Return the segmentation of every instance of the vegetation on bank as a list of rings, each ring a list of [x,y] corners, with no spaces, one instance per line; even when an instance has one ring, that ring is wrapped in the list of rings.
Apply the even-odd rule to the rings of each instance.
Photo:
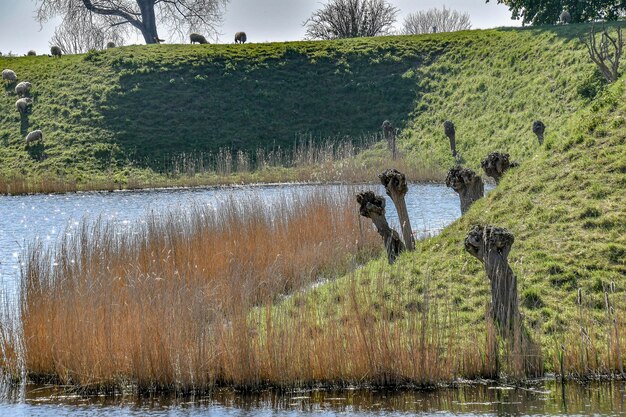
[[[507,228],[516,238],[508,260],[517,277],[523,316],[530,334],[541,345],[546,370],[582,378],[621,373],[625,364],[626,259],[626,91],[623,78],[600,98],[571,117],[560,136],[556,136],[543,148],[538,148],[521,166],[510,171],[495,190],[471,207],[468,213],[437,237],[419,242],[416,251],[404,254],[391,268],[382,259],[327,286],[302,293],[297,303],[288,300],[259,315],[256,322],[260,327],[269,314],[283,326],[272,328],[274,336],[271,346],[299,343],[292,328],[317,329],[294,356],[280,363],[293,373],[285,381],[317,379],[308,367],[289,366],[316,354],[324,357],[324,379],[343,380],[348,369],[360,369],[359,376],[347,379],[353,382],[361,378],[378,383],[435,382],[461,377],[488,376],[497,367],[492,346],[493,330],[485,319],[490,293],[483,266],[464,251],[463,239],[474,224],[491,224]],[[503,374],[514,375],[519,363],[519,352],[502,350],[499,366]],[[338,335],[353,334],[348,345]],[[432,353],[423,353],[423,346],[433,347]],[[343,352],[337,355],[324,356],[325,351]],[[301,318],[316,317],[315,323]]]
[[[105,224],[67,237],[56,251],[57,267],[39,247],[31,248],[23,276],[22,309],[23,335],[5,337],[5,353],[23,344],[25,366],[31,377],[74,384],[86,389],[201,390],[224,384],[250,388],[320,384],[432,385],[460,378],[523,376],[523,351],[514,346],[497,344],[496,330],[486,319],[489,290],[482,265],[463,250],[463,240],[473,224],[492,224],[509,229],[516,238],[508,260],[517,277],[524,321],[531,337],[542,346],[539,359],[547,370],[582,378],[619,373],[624,364],[626,293],[626,135],[626,87],[623,79],[571,119],[564,134],[506,175],[498,186],[439,236],[418,243],[416,251],[404,253],[392,267],[383,258],[358,268],[362,254],[375,254],[380,242],[366,222],[359,225],[350,193],[342,204],[318,198],[297,202],[284,213],[260,214],[258,207],[232,206],[214,217],[203,210],[181,220],[175,215],[162,220],[152,219],[139,234],[117,235]],[[321,276],[333,277],[352,268],[343,278],[311,286]],[[266,220],[273,215],[285,220],[272,227]],[[366,246],[361,234],[370,233]],[[321,263],[309,264],[311,255]]]
[[[129,384],[142,390],[155,389],[205,390],[219,381],[224,369],[241,367],[230,359],[244,360],[231,346],[233,339],[249,340],[257,331],[247,325],[246,319],[252,307],[270,304],[294,291],[346,273],[380,253],[380,247],[374,231],[362,226],[350,198],[351,194],[302,196],[288,193],[269,207],[253,197],[243,201],[228,200],[216,210],[210,207],[196,207],[187,212],[151,216],[144,225],[122,233],[111,223],[88,224],[63,237],[55,249],[47,250],[40,244],[31,247],[23,268],[20,307],[22,358],[17,355],[16,344],[3,339],[3,353],[10,352],[3,368],[18,376],[22,359],[30,378],[98,390],[123,389]]]
[[[259,154],[291,153],[310,138],[321,148],[326,140],[358,142],[379,133],[382,121],[388,119],[404,131],[399,142],[409,165],[430,173],[425,179],[441,178],[453,161],[440,125],[448,118],[457,124],[459,153],[465,162],[475,168],[483,156],[494,150],[506,151],[522,161],[531,155],[536,144],[530,126],[536,118],[547,124],[547,140],[558,135],[570,114],[595,96],[601,85],[577,37],[587,29],[587,24],[523,29],[501,29],[425,35],[366,38],[331,41],[236,45],[159,45],[123,47],[54,59],[43,56],[12,58],[0,57],[0,67],[15,69],[20,79],[32,82],[33,113],[22,119],[14,109],[15,96],[9,84],[0,98],[0,176],[2,192],[47,190],[47,184],[65,184],[61,189],[116,188],[240,181],[223,170],[227,160],[232,162],[228,170],[238,172],[254,171],[261,181],[271,175],[273,182],[296,177],[314,180],[323,171],[312,165],[300,171],[279,169],[270,175],[263,174],[266,164]],[[388,157],[381,143],[349,163],[377,171],[377,162]],[[39,128],[44,132],[44,143],[25,148],[23,139],[27,131]],[[341,170],[323,170],[327,173],[337,171],[331,180],[344,181]],[[180,172],[175,165],[184,157],[188,168]],[[236,162],[241,152],[249,162],[240,167]],[[279,162],[280,167],[293,167],[289,157]],[[337,158],[336,167],[345,163],[343,158]]]
[[[59,265],[52,268],[49,255],[34,246],[24,269],[21,313],[23,336],[1,327],[4,352],[9,353],[4,366],[18,376],[21,358],[31,376],[50,378],[90,389],[122,389],[132,385],[138,389],[205,390],[217,384],[242,386],[335,384],[430,385],[462,378],[521,376],[520,355],[527,354],[514,346],[496,344],[496,331],[485,318],[490,294],[483,266],[463,249],[463,239],[474,224],[491,224],[508,229],[516,237],[508,260],[517,277],[522,312],[527,330],[540,347],[545,370],[583,378],[622,372],[626,342],[626,168],[626,85],[623,77],[614,85],[585,95],[579,85],[564,84],[565,90],[540,90],[550,114],[542,118],[549,130],[543,146],[539,146],[531,131],[532,116],[515,107],[508,114],[501,109],[516,103],[523,108],[541,108],[529,91],[513,100],[504,94],[469,95],[465,106],[483,106],[485,121],[503,117],[520,130],[516,133],[507,123],[493,136],[476,135],[474,144],[486,152],[464,148],[464,131],[488,132],[478,116],[457,123],[457,147],[468,166],[474,166],[490,150],[509,151],[521,164],[508,172],[497,187],[439,236],[419,242],[415,252],[404,253],[392,267],[380,259],[361,265],[361,234],[372,230],[357,220],[356,205],[350,195],[336,212],[327,212],[334,202],[306,201],[286,218],[293,222],[295,236],[274,233],[281,230],[253,209],[213,224],[202,211],[191,218],[148,222],[146,229],[135,235],[119,236],[104,227],[103,232],[69,236],[57,250]],[[502,32],[503,36],[547,36],[556,41],[577,27]],[[464,107],[435,101],[431,110],[414,113],[415,120],[450,111],[465,112]],[[446,164],[449,149],[441,128],[441,142],[432,141],[430,158]],[[410,144],[421,142],[406,131],[403,150],[407,159],[418,153]],[[347,220],[342,228],[328,225],[330,215]],[[553,76],[559,77],[568,70],[556,50],[554,61],[564,64]],[[307,254],[320,255],[320,267],[309,264]],[[330,282],[309,286],[320,275],[331,278]],[[377,151],[367,151],[355,158],[365,160]],[[380,247],[380,239],[374,236],[373,245]],[[562,54],[581,54],[567,49]],[[415,123],[413,130],[426,129]]]

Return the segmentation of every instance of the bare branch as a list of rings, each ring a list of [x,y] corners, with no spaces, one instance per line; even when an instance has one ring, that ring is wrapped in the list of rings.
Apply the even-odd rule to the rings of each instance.
[[[614,83],[619,77],[619,67],[620,61],[623,51],[624,44],[621,25],[616,28],[616,38],[612,37],[608,28],[604,28],[600,36],[600,43],[599,48],[597,42],[597,35],[595,25],[592,25],[590,29],[585,36],[581,37],[581,41],[586,47],[589,57],[596,65],[608,83]]]
[[[85,9],[76,12],[86,14],[77,19],[77,16],[68,14],[59,27],[57,26],[49,44],[59,46],[64,54],[72,54],[83,53],[93,49],[102,49],[107,42],[112,42],[119,46],[124,44],[125,30],[112,24],[100,15],[95,15]],[[129,22],[121,21],[116,25]]]
[[[306,39],[330,39],[377,36],[388,34],[396,20],[398,10],[384,0],[330,0],[327,4],[313,13],[311,17],[302,24],[307,28],[306,33]]]
[[[99,16],[99,22],[106,22],[110,27],[121,26],[128,23],[141,33],[147,43],[155,43],[159,38],[157,26],[163,26],[170,32],[177,32],[182,38],[190,31],[200,30],[217,35],[217,30],[221,20],[227,0],[36,0],[37,4],[36,13],[36,18],[41,24],[57,16],[62,16],[66,27],[77,25],[84,27],[88,26],[89,20],[83,12]]]
[[[412,34],[420,34],[438,32],[450,32],[471,29],[470,17],[468,13],[462,13],[455,10],[446,9],[445,5],[442,9],[433,8],[426,11],[419,11],[408,15],[405,19],[402,30],[402,33],[407,35]]]

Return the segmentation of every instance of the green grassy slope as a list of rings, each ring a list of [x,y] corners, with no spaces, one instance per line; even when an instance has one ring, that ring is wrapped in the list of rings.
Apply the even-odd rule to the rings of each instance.
[[[21,80],[33,82],[34,110],[28,121],[21,121],[14,109],[15,96],[8,91],[0,100],[2,108],[0,139],[3,143],[1,158],[4,174],[15,170],[59,173],[69,165],[70,175],[86,171],[93,174],[114,162],[118,168],[132,161],[158,169],[159,162],[180,154],[217,151],[221,147],[254,150],[258,148],[289,147],[299,133],[322,137],[344,135],[357,136],[378,130],[383,119],[401,120],[411,111],[415,84],[402,75],[408,70],[430,61],[443,42],[421,39],[408,42],[397,37],[377,40],[359,40],[344,42],[307,42],[272,44],[191,46],[185,45],[136,46],[54,59],[46,57],[0,58],[0,67],[14,69]],[[25,151],[22,138],[26,130],[40,127],[47,135],[45,150]],[[38,162],[44,152],[48,159]]]
[[[460,36],[432,66],[419,68],[416,73],[418,97],[405,132],[405,146],[408,153],[429,151],[438,164],[447,167],[453,164],[448,141],[443,132],[442,123],[448,119],[455,123],[457,148],[463,163],[475,169],[480,168],[480,160],[493,151],[509,152],[514,159],[523,160],[532,155],[538,143],[531,129],[533,120],[542,120],[547,126],[545,140],[549,141],[561,134],[565,123],[582,103],[594,97],[602,83],[577,38],[588,28],[587,24],[537,28],[471,32]]]
[[[457,123],[459,149],[469,165],[476,166],[481,157],[495,148],[512,153],[517,160],[529,157],[535,144],[529,127],[533,119],[540,118],[548,125],[548,140],[585,100],[577,91],[590,89],[587,79],[594,73],[575,38],[585,27],[574,26],[519,30],[494,30],[405,37],[388,37],[327,42],[302,42],[242,45],[172,45],[134,46],[54,59],[47,57],[0,58],[0,67],[15,69],[20,79],[33,82],[34,112],[22,121],[13,106],[16,98],[9,86],[0,98],[0,176],[21,175],[62,176],[83,181],[97,177],[125,176],[137,166],[160,171],[163,161],[183,153],[215,152],[220,147],[243,149],[290,147],[298,134],[310,134],[316,137],[358,136],[378,131],[383,119],[390,119],[398,126],[409,126],[402,140],[407,157],[437,162],[442,171],[452,163],[440,124],[448,117]],[[46,136],[45,145],[26,150],[22,142],[26,131],[41,128]]]
[[[573,115],[558,135],[554,133],[548,146],[536,150],[517,168],[509,172],[495,190],[474,205],[468,213],[437,237],[419,242],[415,253],[404,253],[395,265],[389,267],[384,259],[369,264],[355,275],[298,295],[297,306],[305,306],[301,316],[318,318],[316,326],[341,334],[343,323],[354,326],[348,319],[354,314],[353,305],[358,305],[361,316],[376,317],[379,324],[386,321],[392,330],[404,321],[420,323],[427,304],[437,311],[442,322],[450,321],[462,330],[457,335],[468,349],[473,345],[480,347],[485,337],[485,308],[490,299],[489,286],[482,264],[464,251],[463,241],[468,231],[476,224],[491,224],[509,229],[516,238],[508,260],[517,277],[522,311],[531,333],[543,346],[547,369],[555,370],[555,349],[565,345],[567,370],[574,370],[579,364],[577,350],[580,339],[580,311],[577,302],[578,288],[582,289],[582,308],[583,326],[592,339],[588,343],[588,365],[594,371],[607,371],[606,355],[607,325],[604,294],[615,284],[615,294],[610,298],[622,327],[626,306],[626,144],[626,80],[622,78],[599,98]],[[297,309],[292,299],[277,305],[277,315]],[[429,323],[428,327],[435,328],[441,324]],[[479,338],[465,340],[463,335]]]

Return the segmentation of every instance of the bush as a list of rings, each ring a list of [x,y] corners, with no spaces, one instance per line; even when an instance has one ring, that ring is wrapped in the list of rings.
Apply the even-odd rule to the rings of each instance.
[[[577,87],[577,94],[582,98],[589,100],[593,100],[602,90],[606,84],[606,82],[599,71],[596,67],[592,73],[587,75]]]
[[[532,309],[538,309],[543,307],[544,303],[541,297],[537,288],[532,287],[524,290],[522,294],[522,305],[527,308]]]

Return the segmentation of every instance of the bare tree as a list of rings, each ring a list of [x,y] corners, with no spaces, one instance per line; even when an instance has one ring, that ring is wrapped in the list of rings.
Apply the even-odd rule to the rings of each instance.
[[[591,59],[596,65],[608,83],[613,83],[619,78],[619,67],[624,45],[621,26],[617,27],[615,36],[611,36],[607,27],[604,28],[601,35],[600,44],[597,43],[596,30],[595,25],[592,25],[586,36],[580,39],[586,47],[589,55]]]
[[[407,16],[403,24],[402,33],[406,35],[415,34],[420,34],[438,32],[451,32],[470,29],[471,25],[469,13],[448,9],[445,6],[441,9],[433,8],[426,11],[418,11]]]
[[[399,10],[384,0],[330,0],[322,8],[315,11],[305,23],[307,39],[329,39],[363,37],[368,37],[389,34],[396,19]]]
[[[63,16],[66,25],[70,26],[69,20],[78,20],[82,26],[90,14],[98,15],[98,20],[112,27],[128,25],[141,33],[146,43],[151,44],[160,42],[157,27],[163,25],[170,31],[178,32],[181,36],[191,30],[202,30],[213,33],[217,33],[217,26],[221,21],[224,7],[228,0],[37,0],[36,17],[41,24],[57,16]],[[83,11],[90,12],[86,15]]]
[[[111,26],[103,19],[98,16],[91,13],[86,9],[78,9],[65,16],[62,22],[56,29],[49,44],[58,46],[64,54],[74,54],[83,53],[93,49],[102,49],[107,42],[113,42],[117,45],[123,45],[126,32],[123,27],[117,26]],[[81,14],[85,16],[75,16],[75,14]]]

